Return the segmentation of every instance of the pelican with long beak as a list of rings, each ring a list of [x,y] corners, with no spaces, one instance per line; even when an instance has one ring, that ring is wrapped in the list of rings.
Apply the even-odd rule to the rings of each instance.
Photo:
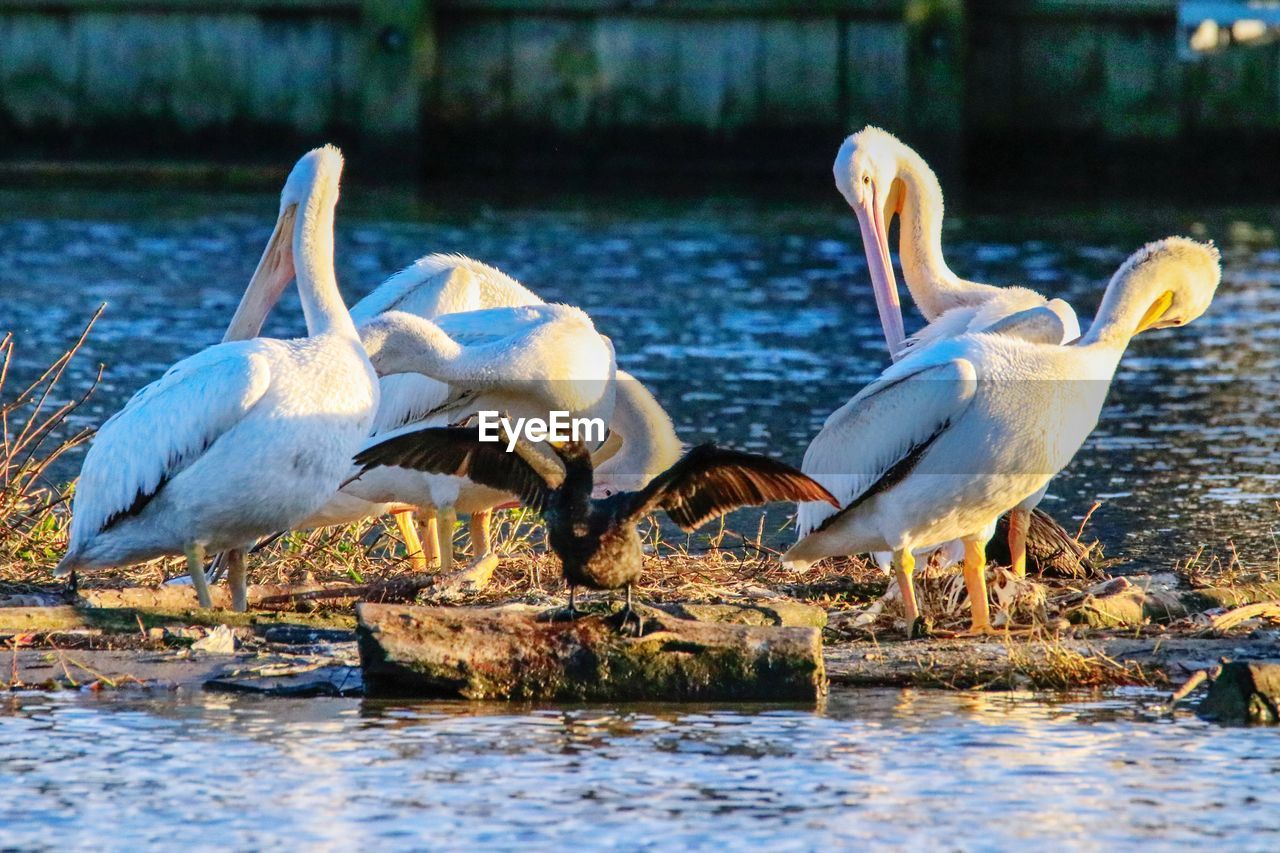
[[[804,470],[833,492],[841,505],[783,555],[783,562],[800,569],[826,557],[890,550],[911,631],[919,614],[912,583],[916,549],[959,538],[964,544],[964,574],[972,608],[972,632],[991,631],[986,594],[984,546],[997,517],[1038,491],[1071,461],[1096,424],[1114,373],[1131,338],[1142,331],[1182,325],[1198,317],[1209,306],[1220,279],[1219,253],[1210,245],[1175,237],[1149,244],[1131,256],[1113,276],[1089,332],[1073,345],[987,331],[972,332],[937,342],[890,367],[830,417],[806,453]],[[1039,306],[1023,313],[1033,326],[1048,309]]]
[[[873,292],[890,356],[896,361],[941,340],[983,330],[1048,342],[1066,343],[1080,337],[1079,323],[1071,305],[1060,299],[1049,299],[1025,287],[1001,287],[964,280],[951,271],[942,255],[943,194],[938,179],[922,157],[891,134],[870,126],[844,140],[833,165],[834,181],[858,219]],[[1011,567],[1016,576],[1026,575],[1026,540],[1032,528],[1032,511],[1044,497],[1043,489],[1009,511],[1009,544]],[[894,216],[900,218],[899,250],[905,285],[928,325],[906,338],[889,243],[889,227]],[[820,508],[818,516],[801,518],[802,529],[811,530],[826,517]],[[878,562],[886,566],[891,555],[876,554]],[[960,550],[955,543],[948,543],[950,554]],[[944,543],[929,543],[925,552]],[[1032,314],[1021,313],[1035,308],[1045,309]]]
[[[617,393],[616,368],[612,344],[598,332],[589,317],[576,307],[538,302],[532,305],[448,314],[430,320],[402,311],[387,311],[361,326],[361,336],[376,370],[383,378],[412,373],[431,378],[440,388],[437,405],[396,430],[376,431],[370,442],[383,440],[405,429],[448,425],[485,412],[500,412],[511,418],[548,418],[551,412],[563,412],[574,418],[597,419],[600,429],[594,440],[603,442],[605,429],[612,417]],[[342,488],[341,498],[357,498],[371,503],[394,502],[438,513],[439,550],[442,574],[451,571],[453,531],[457,512],[480,513],[513,500],[513,496],[459,475],[384,467]],[[484,586],[497,563],[497,556],[480,551],[477,561],[448,583],[474,587]],[[487,549],[487,529],[478,534],[473,526],[473,545]]]
[[[351,457],[369,433],[379,395],[376,375],[338,290],[334,269],[334,216],[343,161],[336,147],[323,147],[301,157],[284,186],[276,227],[227,333],[232,340],[208,348],[174,365],[159,379],[143,388],[98,430],[82,467],[74,499],[69,548],[55,572],[113,567],[183,553],[202,608],[213,606],[203,565],[205,552],[232,551],[229,570],[233,609],[247,608],[247,585],[242,550],[264,536],[289,529],[319,509],[348,474]],[[310,335],[290,341],[255,337],[271,308],[295,277]]]

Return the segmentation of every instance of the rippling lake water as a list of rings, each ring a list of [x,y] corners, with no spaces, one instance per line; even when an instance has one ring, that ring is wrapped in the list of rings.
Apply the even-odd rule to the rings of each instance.
[[[583,708],[537,708],[450,703],[403,705],[332,699],[256,699],[213,694],[102,696],[19,694],[0,697],[0,847],[30,849],[134,848],[145,844],[176,848],[437,848],[816,849],[835,843],[918,849],[1012,849],[1029,843],[1055,849],[1115,849],[1143,845],[1274,851],[1280,844],[1280,739],[1263,732],[1215,727],[1186,716],[1171,721],[1158,714],[1162,696],[1134,691],[1093,699],[889,690],[835,691],[821,710],[740,706]]]
[[[339,208],[337,257],[343,292],[354,302],[392,272],[429,252],[461,252],[499,266],[549,299],[580,304],[616,343],[620,364],[651,385],[688,442],[714,439],[798,460],[824,419],[886,364],[853,217],[837,198],[828,202],[764,201],[721,196],[687,201],[621,200],[604,195],[487,207],[465,199],[484,195],[463,186],[425,192],[423,201],[351,186]],[[1224,247],[1225,280],[1209,313],[1188,328],[1147,334],[1130,347],[1098,430],[1068,470],[1054,482],[1044,506],[1069,526],[1100,499],[1092,530],[1133,568],[1164,569],[1204,548],[1226,556],[1233,545],[1248,565],[1275,566],[1280,498],[1280,379],[1280,258],[1270,213],[1098,207],[1077,214],[951,217],[944,243],[953,270],[977,280],[1026,285],[1070,300],[1084,319],[1092,314],[1109,275],[1141,243],[1174,232],[1214,238]],[[72,379],[88,383],[99,361],[108,365],[103,387],[80,417],[95,424],[172,362],[218,340],[269,235],[277,205],[274,195],[9,191],[0,197],[0,329],[18,332],[22,375],[29,376],[70,341],[99,302],[109,305]],[[268,331],[292,335],[303,328],[296,299],[286,301]]]

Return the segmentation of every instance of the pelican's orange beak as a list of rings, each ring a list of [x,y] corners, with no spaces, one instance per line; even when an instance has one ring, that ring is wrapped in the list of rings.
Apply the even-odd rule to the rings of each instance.
[[[278,301],[285,288],[295,276],[293,249],[294,228],[297,215],[297,204],[290,204],[282,210],[255,272],[223,339],[227,341],[243,340],[257,337],[270,311]]]

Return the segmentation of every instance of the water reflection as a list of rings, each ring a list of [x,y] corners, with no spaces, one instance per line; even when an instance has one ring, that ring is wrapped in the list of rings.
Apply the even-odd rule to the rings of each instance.
[[[833,842],[931,846],[1007,846],[1024,841],[1091,846],[1214,839],[1246,849],[1275,848],[1280,790],[1264,781],[1280,772],[1280,741],[1269,731],[1221,729],[1187,718],[1160,718],[1154,693],[1124,692],[1101,698],[874,690],[835,692],[821,710],[749,706],[549,708],[451,703],[394,704],[338,700],[267,700],[206,694],[147,696],[10,695],[0,700],[0,844],[7,846],[153,843],[244,846],[432,843],[449,846],[583,843],[605,846],[809,848]]]
[[[548,298],[581,304],[615,342],[622,365],[652,386],[688,442],[713,438],[797,460],[824,418],[883,366],[882,342],[853,225],[838,206],[678,203],[655,206],[593,203],[548,210],[486,211],[439,202],[425,222],[412,206],[364,203],[354,190],[339,219],[339,276],[349,299],[364,294],[387,274],[428,251],[464,252],[501,266]],[[1247,230],[1249,241],[1224,248],[1224,281],[1212,310],[1189,328],[1143,336],[1130,348],[1099,429],[1070,469],[1054,483],[1044,507],[1064,519],[1080,518],[1096,498],[1106,501],[1092,519],[1112,555],[1131,559],[1134,568],[1165,568],[1207,544],[1210,553],[1226,554],[1233,542],[1248,565],[1275,565],[1280,493],[1280,433],[1270,428],[1280,414],[1280,256],[1265,228],[1239,229],[1220,216],[1196,232],[1228,241]],[[70,339],[98,301],[111,303],[73,378],[88,383],[100,360],[110,365],[102,390],[82,419],[95,423],[169,363],[217,340],[268,234],[276,202],[269,196],[199,197],[183,207],[171,195],[102,194],[78,199],[10,193],[0,227],[0,328],[19,332],[20,374],[28,376]],[[981,280],[1028,284],[1071,300],[1082,317],[1092,314],[1108,276],[1139,242],[1188,227],[1197,218],[1127,210],[1115,221],[1073,218],[1068,227],[1019,217],[956,223],[945,239],[956,272]],[[270,332],[289,335],[302,327],[296,299],[272,323]],[[755,530],[754,516],[742,516],[740,528]],[[766,529],[780,527],[784,513],[774,513]]]

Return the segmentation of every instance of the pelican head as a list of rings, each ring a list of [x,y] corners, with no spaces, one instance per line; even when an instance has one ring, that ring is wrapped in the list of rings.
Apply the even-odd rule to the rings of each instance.
[[[890,134],[878,128],[869,126],[845,139],[832,166],[836,186],[857,216],[880,320],[890,352],[896,354],[901,349],[905,336],[901,308],[890,255],[888,230],[893,217],[901,213],[906,193],[901,173],[904,156],[911,153],[910,149]]]
[[[1124,343],[1132,336],[1151,329],[1161,329],[1184,325],[1204,314],[1213,298],[1221,278],[1219,251],[1212,245],[1177,236],[1149,243],[1131,255],[1112,277],[1089,335],[1090,340],[1108,339]]]
[[[295,164],[282,190],[278,217],[272,234],[224,339],[237,340],[256,337],[270,311],[295,275],[295,250],[305,250],[311,247],[294,247],[295,238],[301,236],[302,230],[298,226],[300,207],[303,219],[312,219],[323,211],[331,212],[336,204],[343,163],[341,152],[331,144],[309,151]],[[310,231],[310,238],[315,239],[324,229]]]

